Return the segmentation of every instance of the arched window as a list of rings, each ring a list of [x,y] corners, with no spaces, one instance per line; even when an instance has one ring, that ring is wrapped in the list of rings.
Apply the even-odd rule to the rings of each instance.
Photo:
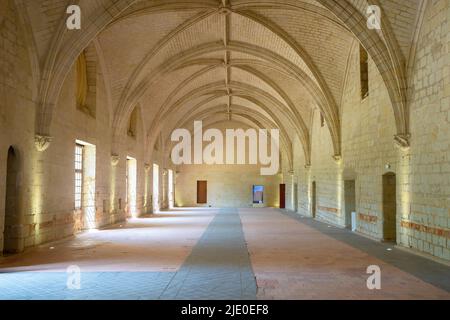
[[[76,70],[77,72],[77,92],[76,96],[77,106],[78,108],[82,109],[86,107],[86,102],[88,89],[87,76],[87,72],[85,52],[83,51],[79,56],[77,60]]]
[[[161,150],[162,140],[162,136],[160,135],[159,134],[158,138],[155,143],[154,148],[155,151],[159,151]]]
[[[137,108],[134,108],[134,109],[130,116],[128,128],[128,136],[135,138],[136,138],[137,134]]]
[[[19,187],[18,182],[20,167],[18,151],[11,146],[8,151],[7,162],[6,190],[5,209],[5,215],[3,237],[3,253],[9,254],[21,252],[23,249],[23,239],[15,232],[20,224],[20,220],[19,195]]]
[[[360,47],[360,71],[361,93],[361,98],[364,99],[369,95],[369,75],[368,58],[368,54],[367,52],[361,44]]]
[[[95,48],[91,45],[79,55],[76,64],[76,103],[78,109],[93,117],[96,115],[96,79],[97,75],[96,70],[96,60],[97,62]]]

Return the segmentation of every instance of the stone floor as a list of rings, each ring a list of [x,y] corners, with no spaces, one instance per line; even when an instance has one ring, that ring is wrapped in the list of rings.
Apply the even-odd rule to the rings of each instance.
[[[450,268],[381,243],[366,239],[347,230],[333,227],[307,218],[302,218],[293,214],[283,214],[280,210],[270,209],[261,210],[241,209],[240,213],[258,287],[258,298],[263,299],[429,299],[450,299]],[[371,265],[378,265],[381,270],[381,290],[368,290],[366,269]]]
[[[134,219],[110,229],[84,233],[74,238],[37,247],[19,255],[0,258],[0,299],[450,299],[450,267],[393,248],[391,252],[388,245],[372,241],[341,229],[274,209],[195,209],[183,208],[140,219]],[[368,290],[366,268],[370,265],[378,265],[381,269],[381,290]],[[81,271],[81,290],[71,290],[67,288],[67,267],[77,265]]]

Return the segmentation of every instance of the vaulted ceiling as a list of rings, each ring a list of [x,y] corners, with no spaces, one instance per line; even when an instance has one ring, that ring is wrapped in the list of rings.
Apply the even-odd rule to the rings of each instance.
[[[270,0],[266,1],[246,0],[160,1],[112,0],[81,0],[80,5],[90,24],[82,36],[60,30],[59,37],[38,39],[43,34],[35,31],[39,63],[44,72],[61,71],[74,60],[69,50],[79,51],[94,40],[110,86],[113,126],[118,133],[123,130],[133,109],[140,106],[149,145],[153,145],[161,133],[166,137],[176,127],[185,126],[197,116],[203,119],[221,117],[225,121],[235,116],[260,126],[277,126],[289,145],[297,135],[303,145],[306,161],[309,162],[313,110],[320,110],[326,121],[332,137],[335,155],[340,155],[340,107],[349,56],[352,48],[360,42],[366,47],[377,65],[390,91],[399,133],[406,134],[408,124],[402,114],[405,110],[404,86],[407,63],[412,44],[421,1],[381,0],[375,1],[383,10],[383,32],[364,30],[368,2],[364,0]],[[40,90],[43,109],[52,91],[58,91],[56,79],[45,77]],[[50,47],[57,48],[49,71],[49,62],[44,60],[46,43]],[[36,20],[33,28],[59,29],[57,24],[49,22],[47,26]],[[45,126],[38,125],[38,130],[46,131]],[[29,10],[36,6],[36,2],[29,4]],[[40,111],[46,118],[49,112]]]
[[[338,110],[348,56],[355,38],[331,13],[316,3],[310,2],[273,3],[238,1],[220,3],[213,1],[200,6],[189,5],[171,10],[146,8],[144,4],[130,8],[98,36],[112,81],[113,102],[118,113],[125,115],[137,104],[141,106],[151,142],[165,128],[168,135],[174,124],[184,126],[182,119],[193,120],[188,116],[195,112],[216,116],[221,113],[224,120],[230,119],[235,111],[250,119],[253,112],[273,123],[290,137],[298,136],[304,145],[307,155],[310,142],[311,121],[313,110],[319,107],[331,119],[338,120]],[[121,129],[126,117],[118,116],[116,126]]]

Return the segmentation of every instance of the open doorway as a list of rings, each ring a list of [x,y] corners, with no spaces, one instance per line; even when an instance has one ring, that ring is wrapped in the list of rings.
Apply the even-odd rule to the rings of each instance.
[[[159,167],[157,164],[153,164],[153,195],[152,199],[153,203],[153,212],[155,213],[159,211],[160,210],[159,199]]]
[[[356,212],[356,185],[355,180],[345,180],[344,183],[344,193],[345,215],[345,227],[353,230],[355,228],[352,224],[352,212]]]
[[[252,193],[253,195],[253,204],[256,205],[260,205],[264,204],[264,186],[259,185],[255,185],[254,184]]]
[[[127,196],[127,212],[128,216],[133,218],[137,216],[137,160],[131,157],[127,157],[127,171],[126,175],[127,179],[126,183],[127,191],[126,198]]]
[[[19,205],[19,175],[20,165],[18,152],[11,146],[8,151],[7,162],[6,190],[5,209],[5,215],[3,237],[3,254],[12,254],[22,251],[22,244],[18,234],[20,222],[19,215],[20,211],[18,207]]]
[[[382,182],[383,186],[383,240],[389,242],[396,242],[396,179],[396,175],[393,173],[388,173],[383,176]]]
[[[75,217],[77,228],[84,229],[96,229],[96,146],[92,144],[79,140],[75,140],[75,156],[74,160],[75,178]]]
[[[317,202],[317,197],[316,182],[314,181],[312,182],[311,193],[311,214],[313,218],[316,218]]]
[[[168,169],[168,201],[169,209],[172,209],[174,206],[174,179],[173,170]]]

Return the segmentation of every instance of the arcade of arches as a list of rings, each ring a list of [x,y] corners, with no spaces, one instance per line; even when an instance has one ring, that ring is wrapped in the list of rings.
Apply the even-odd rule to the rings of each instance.
[[[209,224],[240,217],[258,287],[266,285],[266,297],[291,297],[270,288],[284,283],[259,270],[258,264],[270,259],[256,243],[272,238],[267,250],[295,255],[297,248],[291,244],[282,251],[284,231],[287,241],[316,246],[306,233],[297,232],[287,218],[320,234],[324,225],[364,239],[394,246],[399,252],[445,266],[450,262],[450,0],[375,0],[381,11],[381,30],[367,27],[367,0],[163,0],[76,0],[81,9],[81,30],[68,30],[66,25],[68,0],[0,0],[0,253],[0,267],[17,266],[38,248],[58,240],[77,241],[91,229],[114,228],[119,224],[153,223],[175,211],[175,220],[189,207],[193,218],[222,207],[215,219],[206,215],[185,244],[190,249]],[[276,176],[260,176],[259,165],[173,165],[171,133],[178,128],[192,129],[195,120],[202,120],[204,128],[271,128],[280,130],[280,170]],[[329,257],[339,239],[331,236],[322,242]],[[260,186],[257,203],[253,203],[255,186]],[[277,239],[269,227],[280,228]],[[448,298],[448,287],[441,290],[441,296]],[[234,213],[221,219],[222,210]],[[185,248],[180,257],[190,254]],[[149,236],[158,241],[158,233]]]

